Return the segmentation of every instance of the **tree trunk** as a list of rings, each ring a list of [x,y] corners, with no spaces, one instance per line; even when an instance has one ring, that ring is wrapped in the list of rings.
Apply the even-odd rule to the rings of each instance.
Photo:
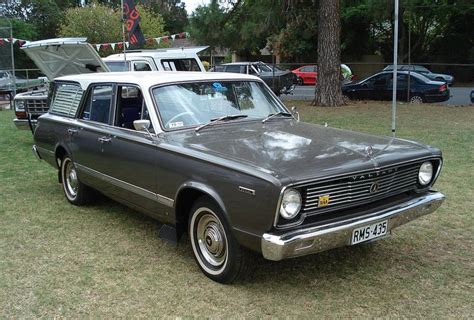
[[[340,16],[340,0],[319,0],[318,25],[318,46],[317,50],[318,56],[318,71],[317,80],[315,88],[315,98],[312,105],[327,106],[339,106],[343,104],[343,100],[341,88],[341,79],[340,38],[341,27]]]

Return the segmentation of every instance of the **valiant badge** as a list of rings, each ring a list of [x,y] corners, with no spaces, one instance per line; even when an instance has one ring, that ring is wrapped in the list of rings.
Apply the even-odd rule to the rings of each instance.
[[[373,149],[372,146],[368,146],[365,148],[365,152],[367,156],[371,158],[372,157],[374,152],[373,153]]]

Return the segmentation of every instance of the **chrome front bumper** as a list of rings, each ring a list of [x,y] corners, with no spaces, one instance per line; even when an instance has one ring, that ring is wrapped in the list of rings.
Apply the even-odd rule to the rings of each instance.
[[[14,119],[13,121],[16,127],[21,130],[30,130],[30,125],[29,127],[28,119]],[[32,120],[32,124],[34,122],[36,122],[36,120]]]
[[[306,255],[344,246],[350,245],[351,241],[352,231],[356,228],[386,220],[388,220],[388,229],[389,231],[397,227],[434,211],[444,202],[445,196],[439,192],[430,191],[430,192],[411,200],[404,202],[393,207],[374,212],[361,216],[345,220],[303,229],[293,230],[283,234],[275,234],[267,233],[263,234],[261,242],[261,247],[264,258],[276,261],[289,258]]]

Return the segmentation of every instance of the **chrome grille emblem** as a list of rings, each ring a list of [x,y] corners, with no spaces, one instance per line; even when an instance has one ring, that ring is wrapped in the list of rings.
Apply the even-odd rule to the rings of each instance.
[[[371,194],[375,193],[379,191],[379,186],[378,182],[373,182],[370,186],[369,191]]]
[[[373,149],[372,146],[368,146],[365,148],[365,152],[368,157],[372,157],[374,152],[373,153]]]

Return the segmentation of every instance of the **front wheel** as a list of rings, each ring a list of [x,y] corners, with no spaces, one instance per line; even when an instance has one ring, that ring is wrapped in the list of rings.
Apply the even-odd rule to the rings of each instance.
[[[300,77],[298,77],[297,80],[297,85],[301,86],[304,85],[304,82],[302,78]]]
[[[231,283],[240,277],[244,272],[247,266],[248,252],[238,244],[231,231],[219,206],[213,201],[206,197],[202,197],[194,204],[189,217],[188,230],[192,248],[195,259],[202,272],[209,278],[217,282],[224,283]]]
[[[87,203],[91,200],[92,196],[92,192],[90,188],[81,182],[78,177],[76,168],[73,162],[67,154],[61,161],[61,166],[60,170],[63,190],[66,197],[69,202],[75,205],[82,205]]]

